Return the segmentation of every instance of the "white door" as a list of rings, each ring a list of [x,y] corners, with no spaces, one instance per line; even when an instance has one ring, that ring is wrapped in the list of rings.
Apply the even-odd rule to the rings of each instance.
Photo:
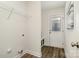
[[[65,33],[65,56],[69,58],[73,58],[73,57],[77,58],[78,57],[79,59],[79,2],[66,2],[66,6],[65,10],[66,8],[65,13],[65,26],[66,24]],[[74,25],[74,27],[70,26],[68,25]],[[74,5],[73,6],[73,7],[70,6]],[[68,8],[71,7],[70,9]],[[68,13],[68,11],[69,11],[69,12]],[[72,11],[74,12],[71,12]],[[72,13],[69,13],[70,12]]]
[[[77,46],[74,46],[73,49],[75,48],[75,50],[73,50],[77,53],[75,54],[78,59],[79,57],[79,1],[75,1],[74,4],[74,27],[75,25],[74,30],[75,32],[73,38],[74,36],[73,40],[74,44],[76,41]],[[75,41],[75,42],[74,43],[74,41]]]
[[[62,21],[60,20],[64,20],[60,17],[52,17],[49,21],[49,41],[51,46],[56,47],[63,48],[63,44],[64,40],[62,28]]]

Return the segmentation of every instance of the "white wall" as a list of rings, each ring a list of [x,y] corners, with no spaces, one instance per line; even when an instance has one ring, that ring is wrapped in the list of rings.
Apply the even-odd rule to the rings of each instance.
[[[1,18],[0,23],[0,57],[16,57],[18,54],[18,50],[19,50],[23,49],[24,51],[24,47],[27,47],[23,45],[25,45],[25,42],[28,36],[27,33],[28,30],[25,28],[27,28],[27,18],[25,18],[25,17],[20,15],[20,14],[15,13],[13,9],[13,11],[9,18],[8,17],[11,11],[11,9],[8,10],[10,11],[8,11],[2,8],[6,7],[5,6],[1,8],[0,9],[0,15],[2,15],[0,18]],[[7,53],[7,50],[10,49],[12,50],[11,53]],[[25,34],[25,37],[22,37],[22,34]],[[25,30],[26,29],[26,32]]]
[[[29,52],[29,53],[39,57],[41,56],[41,15],[40,2],[25,2],[27,3],[23,2],[25,3],[17,2],[0,2],[0,16],[1,14],[0,19],[1,19],[0,22],[0,57],[20,57],[25,53]],[[18,54],[18,50],[22,50],[20,49],[24,50],[24,53],[22,54]],[[7,50],[10,49],[12,50],[11,53],[7,53]],[[22,34],[24,34],[24,37],[22,37]]]
[[[51,17],[56,16],[63,18],[61,20],[62,26],[64,22],[64,17],[63,19],[64,15],[64,8],[56,8],[54,9],[42,10],[42,34],[44,38],[45,36],[45,45],[50,46],[50,42],[48,41],[51,41],[52,46],[63,48],[64,44],[62,43],[64,43],[64,39],[63,32],[62,32],[64,29],[64,27],[61,28],[62,30],[60,34],[59,34],[61,39],[56,39],[58,40],[55,39],[57,36],[52,40],[54,41],[49,40],[49,24],[48,24]],[[57,35],[57,34],[56,33],[56,35]],[[47,36],[47,37],[46,38],[46,36]]]
[[[39,57],[41,56],[41,6],[40,2],[34,1],[36,2],[29,2],[28,13],[30,17],[29,20],[29,25],[28,23],[29,27],[29,30],[28,33],[29,31],[28,35],[29,33],[28,46],[28,52]]]

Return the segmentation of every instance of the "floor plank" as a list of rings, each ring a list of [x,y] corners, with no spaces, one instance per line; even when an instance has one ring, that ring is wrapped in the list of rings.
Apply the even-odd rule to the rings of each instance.
[[[45,46],[43,47],[42,48],[42,57],[45,58],[64,58],[65,56],[64,49],[63,48],[51,47]]]

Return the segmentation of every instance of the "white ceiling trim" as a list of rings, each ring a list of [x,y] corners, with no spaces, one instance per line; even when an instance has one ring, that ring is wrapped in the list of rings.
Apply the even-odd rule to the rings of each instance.
[[[43,1],[41,4],[43,10],[56,8],[65,8],[65,1]]]

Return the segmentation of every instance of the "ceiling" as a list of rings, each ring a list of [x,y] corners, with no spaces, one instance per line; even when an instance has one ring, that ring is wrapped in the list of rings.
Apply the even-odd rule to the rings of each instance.
[[[41,5],[42,3],[42,9],[45,10],[53,8],[65,8],[65,1],[42,1]]]
[[[27,12],[26,12],[28,9],[29,0],[28,2],[26,1],[1,1],[0,4],[1,7],[1,4],[7,6],[8,6],[15,9],[19,12],[23,14],[27,14]],[[42,9],[45,10],[53,8],[58,8],[63,7],[64,9],[65,5],[65,1],[42,1],[41,3],[42,5]],[[9,8],[8,7],[8,9],[9,9]]]

